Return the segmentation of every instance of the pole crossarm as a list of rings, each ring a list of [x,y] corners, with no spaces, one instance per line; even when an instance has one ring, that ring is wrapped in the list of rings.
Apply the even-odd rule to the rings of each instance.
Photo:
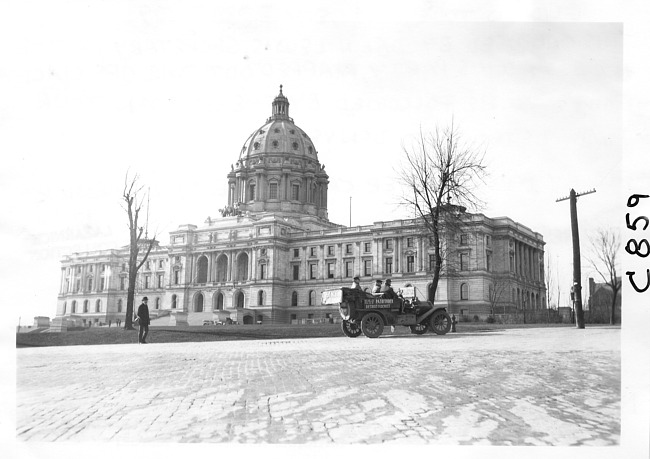
[[[577,197],[593,193],[597,192],[596,191],[595,189],[591,189],[591,190],[585,192],[577,193],[574,195]],[[558,202],[571,199],[570,198],[570,196],[566,196],[566,197],[556,199],[556,202]]]

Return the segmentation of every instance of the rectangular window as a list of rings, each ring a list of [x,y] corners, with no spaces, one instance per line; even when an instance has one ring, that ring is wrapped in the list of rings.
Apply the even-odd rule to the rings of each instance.
[[[372,274],[372,260],[364,260],[364,276],[371,276]]]
[[[180,274],[179,276],[180,271],[179,270],[175,270],[174,273],[174,284],[177,285],[179,284],[179,280]]]
[[[315,257],[316,255],[316,247],[310,247],[310,257]]]
[[[393,248],[393,239],[386,239],[385,242],[385,249],[388,250],[392,250]]]
[[[345,253],[348,255],[352,254],[352,244],[346,244],[345,249]]]
[[[414,256],[410,255],[411,256],[407,256],[407,272],[412,273],[415,271],[414,268]]]
[[[435,269],[435,254],[429,254],[429,270],[432,271]]]
[[[261,264],[260,267],[260,279],[266,279],[266,264]]]
[[[120,277],[120,290],[125,290],[125,282],[126,278],[124,277]]]
[[[278,199],[278,184],[276,183],[270,183],[269,188],[269,199]]]
[[[293,256],[294,258],[298,258],[299,256],[299,249],[293,249]]]
[[[463,271],[467,271],[468,269],[468,265],[469,255],[466,253],[461,253],[460,256],[460,270]]]
[[[460,245],[463,246],[467,246],[468,244],[468,235],[466,234],[461,234],[460,237]]]
[[[412,237],[408,237],[407,240],[407,247],[410,248],[414,247],[414,239]]]
[[[333,256],[334,254],[334,246],[328,246],[327,249],[327,255],[329,256]]]
[[[88,279],[88,281],[87,290],[90,291],[92,290],[92,279]]]
[[[255,193],[256,189],[255,184],[250,184],[249,187],[249,201],[252,201],[256,199]]]
[[[327,263],[327,275],[329,279],[334,278],[334,274],[335,264],[333,263]]]
[[[313,263],[310,263],[309,268],[309,272],[310,278],[311,280],[316,279],[316,274],[317,264]]]
[[[161,260],[159,262],[159,269],[163,269],[164,267],[164,262],[165,261]]]
[[[345,261],[345,277],[352,277],[353,275],[353,261]]]
[[[99,290],[102,291],[105,289],[105,278],[102,277],[100,280],[100,286]]]
[[[485,239],[486,243],[487,248],[488,247],[491,247],[491,237],[490,235],[486,235]]]
[[[393,258],[391,257],[387,257],[385,260],[385,270],[384,270],[386,274],[391,274],[392,272]]]
[[[151,276],[147,275],[145,277],[145,284],[144,288],[146,289],[150,288],[150,277]]]
[[[293,185],[292,186],[292,200],[297,201],[299,200],[300,185],[295,184]]]
[[[491,271],[492,267],[492,256],[491,252],[487,251],[486,252],[486,269],[487,271]]]
[[[145,269],[148,270],[150,270],[150,261],[147,261],[145,265]]]
[[[158,275],[158,288],[163,288],[164,284],[164,275],[160,274],[162,275]]]
[[[292,268],[293,276],[293,280],[299,280],[299,265],[293,265]]]
[[[370,253],[371,251],[371,242],[365,242],[364,245],[364,253]]]
[[[106,268],[106,265],[102,265],[101,268],[101,272],[105,272]]]
[[[515,263],[514,262],[514,255],[511,254],[509,257],[510,263],[510,272],[514,272]]]

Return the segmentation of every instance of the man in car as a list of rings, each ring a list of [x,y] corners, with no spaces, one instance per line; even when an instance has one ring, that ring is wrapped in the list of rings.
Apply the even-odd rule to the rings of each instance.
[[[357,275],[353,278],[353,282],[350,288],[356,290],[362,291],[362,289],[360,285],[360,279]]]

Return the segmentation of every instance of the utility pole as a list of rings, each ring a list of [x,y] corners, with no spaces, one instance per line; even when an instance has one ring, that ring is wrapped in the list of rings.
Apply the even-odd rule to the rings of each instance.
[[[556,202],[564,201],[568,199],[570,202],[570,210],[573,248],[573,283],[572,287],[575,310],[575,315],[576,327],[580,329],[585,329],[583,307],[582,309],[581,275],[580,252],[577,210],[577,197],[597,192],[593,189],[582,193],[577,193],[572,188],[568,197],[557,199]]]

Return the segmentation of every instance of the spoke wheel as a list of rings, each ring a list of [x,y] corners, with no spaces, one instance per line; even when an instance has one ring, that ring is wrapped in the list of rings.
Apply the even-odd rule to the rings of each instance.
[[[361,322],[361,329],[363,333],[366,337],[373,338],[377,338],[382,334],[384,326],[382,317],[376,313],[367,313],[363,318]]]
[[[341,328],[343,332],[347,337],[354,338],[359,336],[362,332],[360,327],[358,323],[348,320],[344,320],[341,324]]]
[[[443,335],[449,332],[451,328],[451,319],[447,312],[443,310],[438,311],[434,312],[430,320],[430,327],[435,333],[439,335]]]
[[[413,325],[410,326],[411,332],[413,334],[421,335],[426,333],[429,329],[429,324],[425,322],[419,324]]]

